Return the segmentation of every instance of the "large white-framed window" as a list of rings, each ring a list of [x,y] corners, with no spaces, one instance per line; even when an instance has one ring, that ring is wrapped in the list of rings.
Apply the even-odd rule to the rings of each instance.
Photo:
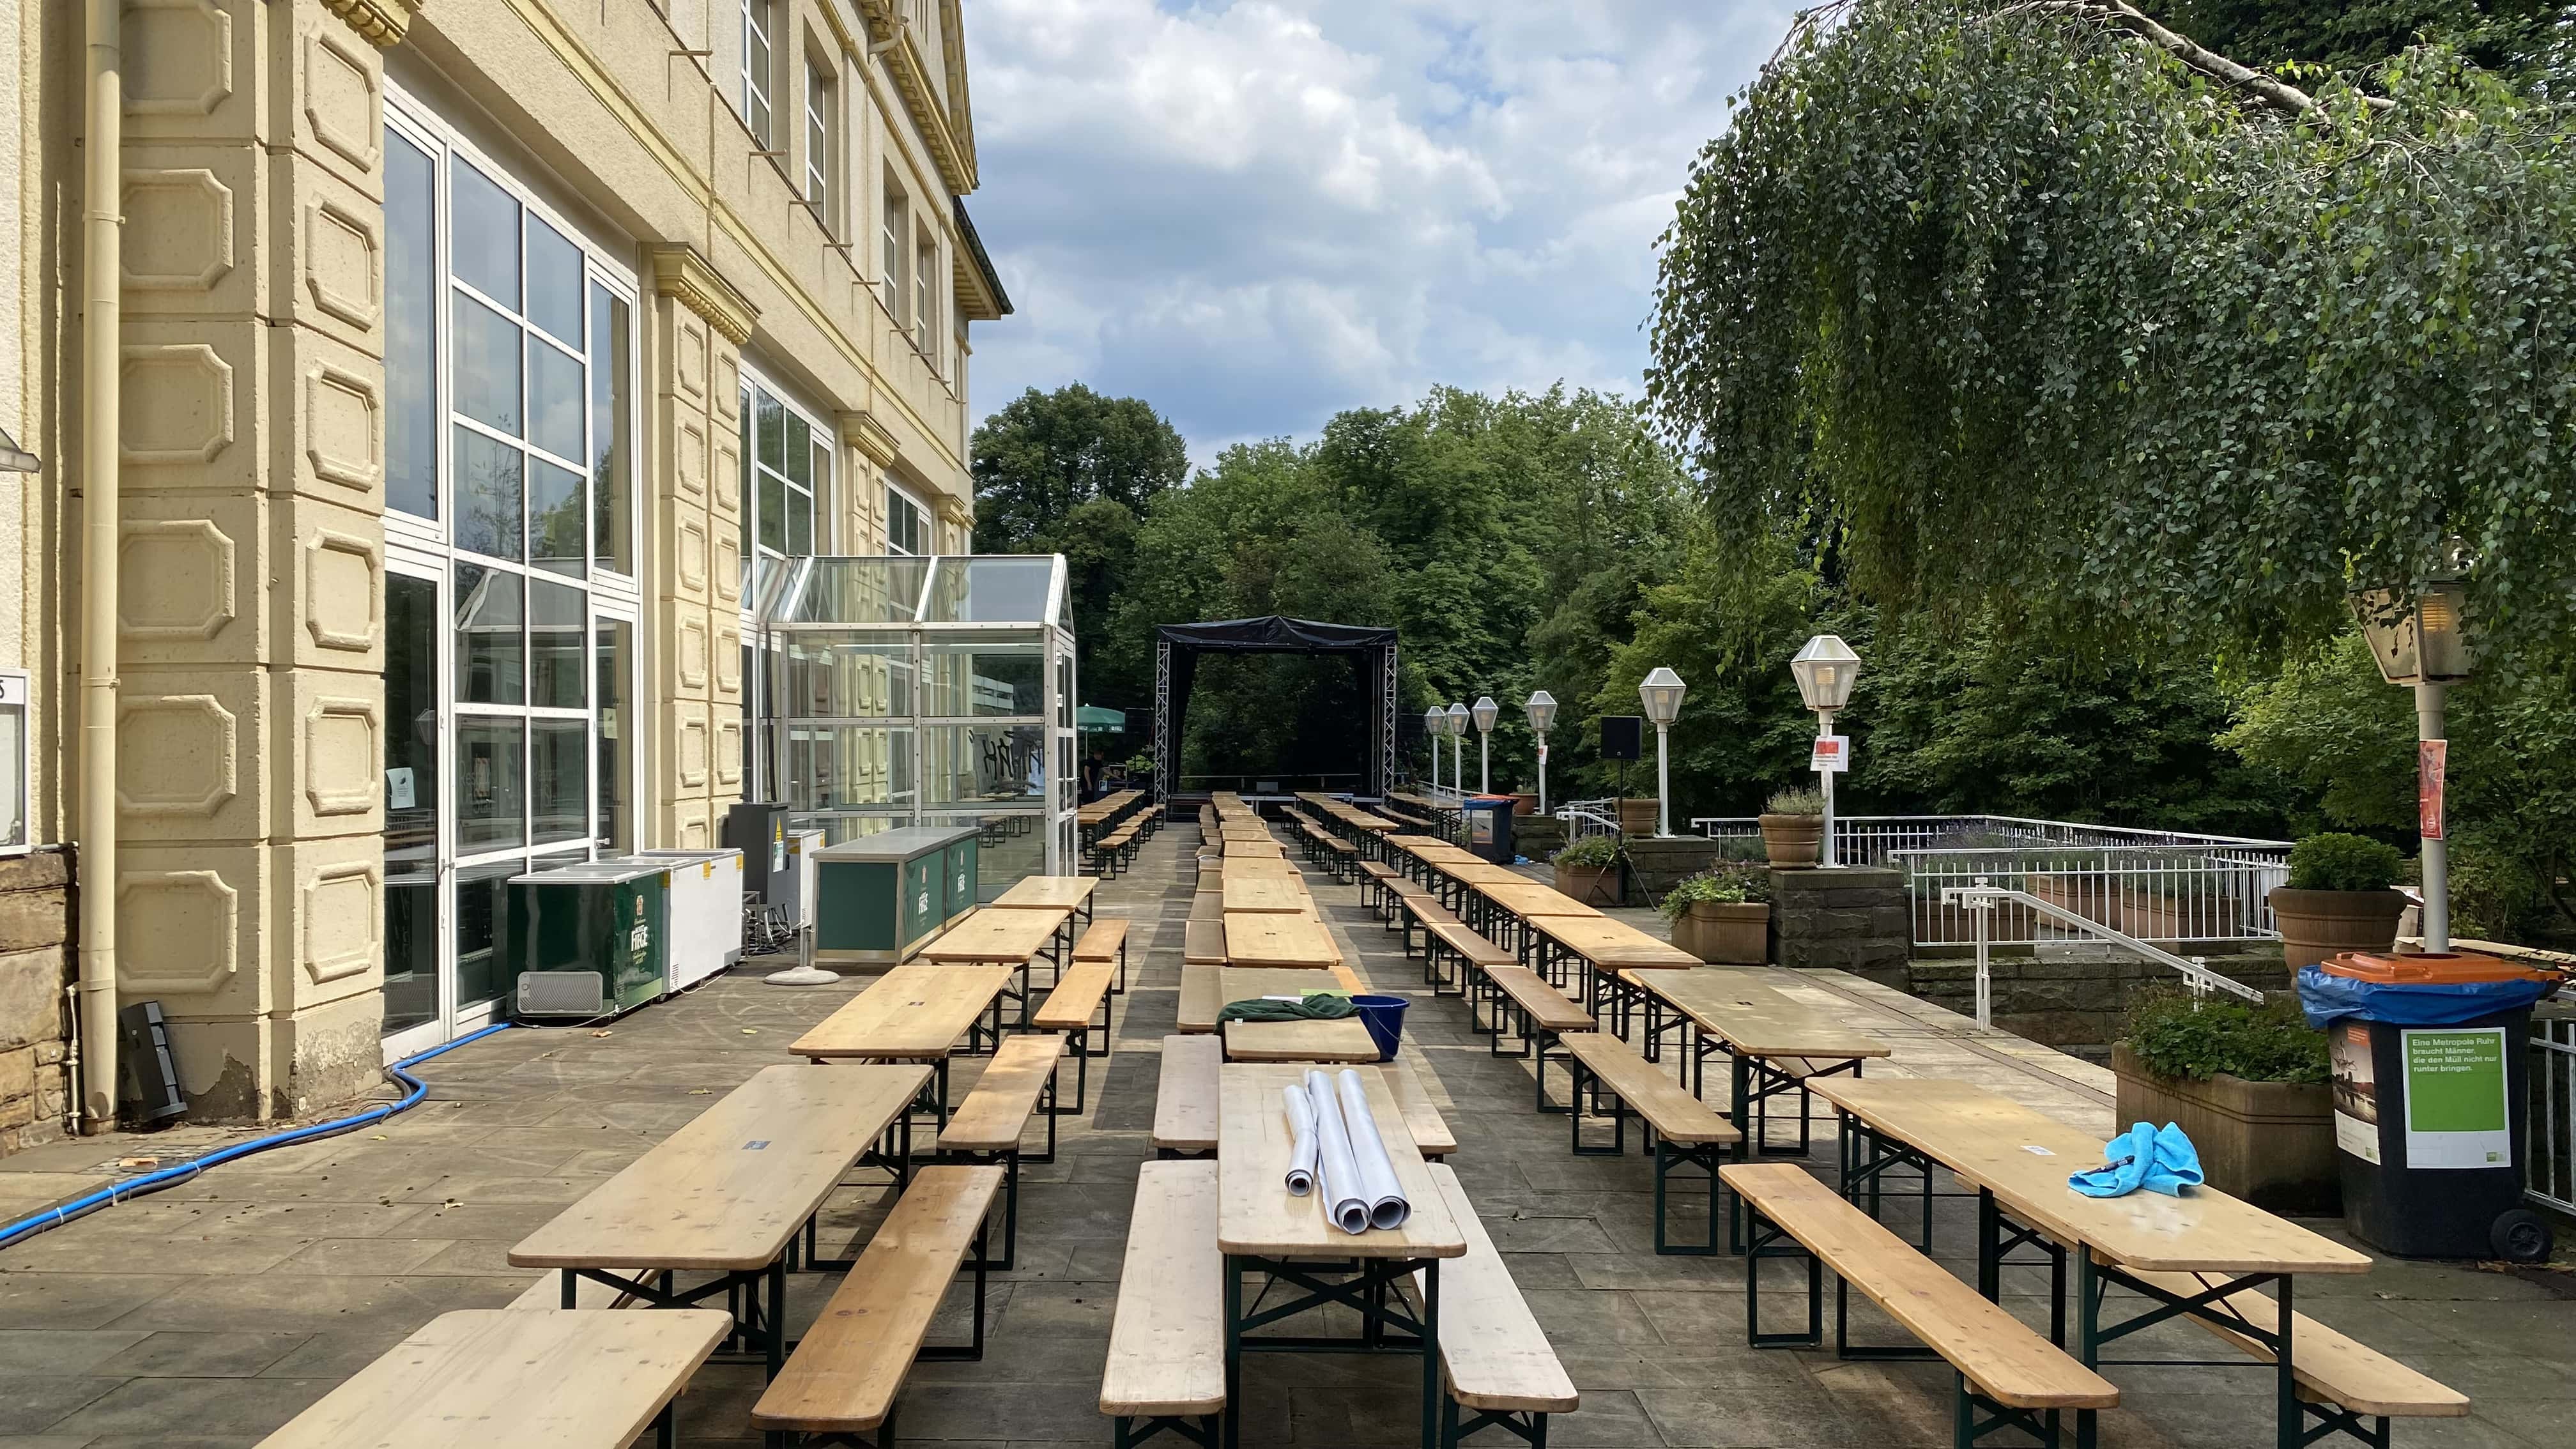
[[[911,320],[913,344],[931,363],[934,373],[938,370],[938,325],[940,310],[937,284],[941,275],[938,244],[934,233],[924,227],[917,234],[913,271],[914,297]]]
[[[885,514],[888,552],[900,555],[922,556],[933,551],[929,510],[889,476],[885,482]]]
[[[775,44],[778,33],[776,0],[742,0],[741,56],[742,60],[740,109],[743,120],[762,148],[774,147],[773,92],[776,62]]]
[[[387,749],[387,1050],[441,1040],[494,1014],[510,985],[499,977],[508,878],[628,844],[637,790],[632,672],[639,585],[635,552],[639,385],[636,278],[498,162],[409,96],[391,93],[386,108],[388,702],[396,716]]]
[[[884,306],[900,328],[907,328],[909,237],[910,227],[909,208],[905,193],[889,178],[883,190],[880,219],[881,294]]]
[[[740,395],[743,550],[747,568],[754,559],[802,557],[828,551],[828,499],[832,496],[835,434],[811,413],[788,399],[785,394],[746,366]],[[753,602],[745,590],[746,608]]]

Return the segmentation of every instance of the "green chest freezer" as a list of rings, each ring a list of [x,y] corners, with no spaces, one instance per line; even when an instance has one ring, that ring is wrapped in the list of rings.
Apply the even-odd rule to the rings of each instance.
[[[524,1019],[586,1019],[650,1003],[668,991],[668,862],[617,858],[561,866],[516,876],[507,881],[507,921],[500,935],[501,964],[515,1015]]]
[[[815,855],[815,946],[818,959],[874,963],[900,962],[977,905],[977,828],[932,826],[891,830],[824,848]]]

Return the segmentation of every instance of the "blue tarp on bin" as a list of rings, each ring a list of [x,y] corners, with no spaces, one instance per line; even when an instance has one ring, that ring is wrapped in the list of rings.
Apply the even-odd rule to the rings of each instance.
[[[2350,1018],[2405,1026],[2428,1027],[2452,1025],[2503,1012],[2525,1009],[2557,989],[2555,981],[2526,979],[2454,983],[2388,983],[2364,981],[2327,972],[2318,964],[2301,967],[2295,981],[2303,1013],[2310,1026],[2321,1029],[2338,1020]]]

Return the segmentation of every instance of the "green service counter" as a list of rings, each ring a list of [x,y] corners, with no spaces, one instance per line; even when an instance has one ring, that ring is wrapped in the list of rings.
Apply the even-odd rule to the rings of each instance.
[[[927,826],[891,830],[823,848],[816,856],[815,950],[818,961],[894,963],[905,960],[947,926],[976,908],[979,872],[975,826]]]

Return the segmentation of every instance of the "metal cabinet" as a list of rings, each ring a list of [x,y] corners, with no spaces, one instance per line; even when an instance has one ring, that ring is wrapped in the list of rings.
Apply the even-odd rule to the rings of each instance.
[[[971,827],[915,827],[886,831],[827,847],[816,853],[816,954],[823,961],[886,963],[903,961],[974,904],[976,830]],[[966,904],[958,908],[952,895],[962,868]]]
[[[527,1019],[586,1019],[651,1003],[669,990],[667,969],[669,944],[666,863],[625,858],[572,864],[513,877],[507,883],[507,921],[498,946],[514,1015]]]

